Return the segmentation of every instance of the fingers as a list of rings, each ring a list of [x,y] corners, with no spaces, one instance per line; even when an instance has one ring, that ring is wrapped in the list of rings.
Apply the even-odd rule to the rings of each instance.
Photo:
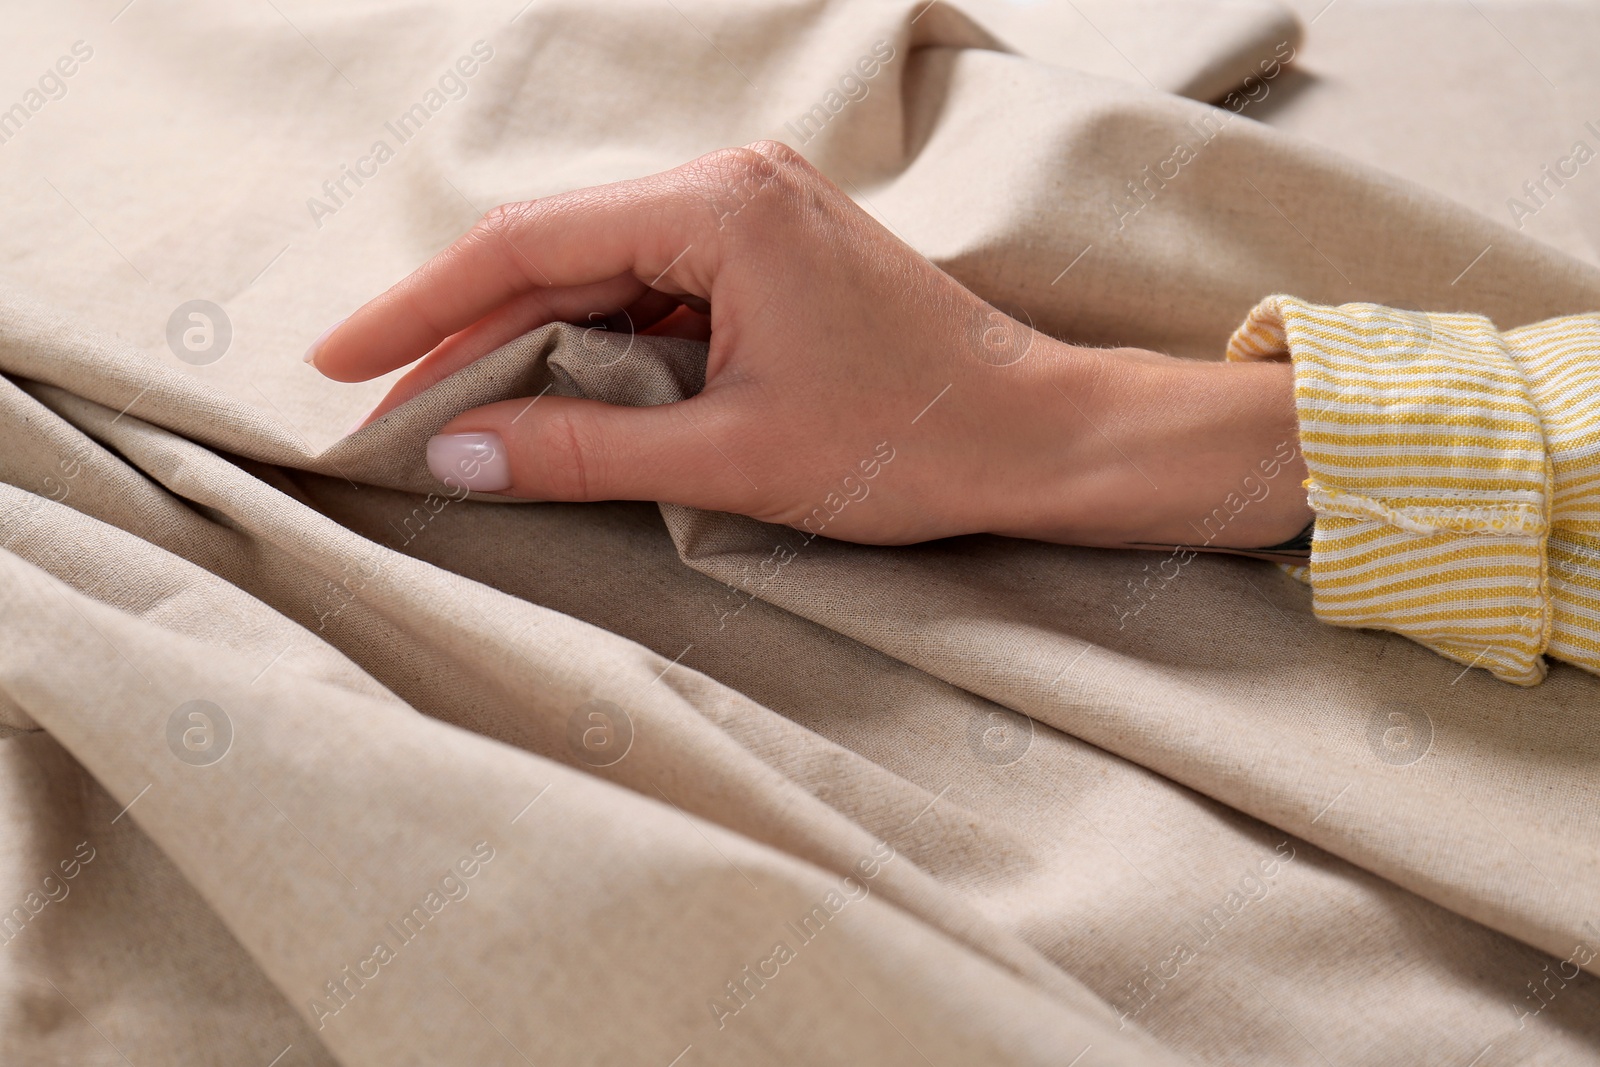
[[[624,310],[636,298],[643,286],[630,276],[623,276],[588,286],[554,290],[534,290],[515,299],[442,342],[395,384],[384,398],[351,432],[373,422],[472,362],[533,329],[553,321],[582,321],[589,316]],[[671,308],[660,308],[656,317],[663,317]]]
[[[429,470],[448,487],[547,501],[646,500],[676,503],[717,510],[748,511],[759,490],[728,456],[728,447],[713,442],[727,439],[727,422],[718,405],[699,397],[673,404],[634,408],[550,395],[495,403],[457,416],[429,441],[427,452]]]
[[[639,331],[650,336],[672,337],[681,339],[708,342],[711,334],[709,315],[698,312],[686,306],[679,306],[676,310],[650,326]]]
[[[766,154],[750,149],[728,149],[664,174],[492,209],[473,229],[399,283],[358,310],[315,347],[309,358],[322,373],[341,381],[366,380],[415,361],[453,335],[527,293],[589,286],[623,275],[670,293],[709,298],[717,267],[721,232],[716,211],[708,209],[707,184],[770,179],[778,146]]]

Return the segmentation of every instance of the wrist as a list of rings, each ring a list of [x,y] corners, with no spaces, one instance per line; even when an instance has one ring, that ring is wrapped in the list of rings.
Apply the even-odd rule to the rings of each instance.
[[[1300,454],[1291,365],[1284,363],[1237,364],[1182,360],[1134,349],[1102,350],[1077,348],[1056,342],[1057,347],[1034,365],[1028,391],[1039,414],[1060,435],[1034,470],[1035,486],[1028,506],[1010,511],[995,532],[1058,542],[1110,547],[1183,545],[1236,550],[1258,549],[1291,540],[1307,526],[1312,517],[1302,486],[1307,474]]]

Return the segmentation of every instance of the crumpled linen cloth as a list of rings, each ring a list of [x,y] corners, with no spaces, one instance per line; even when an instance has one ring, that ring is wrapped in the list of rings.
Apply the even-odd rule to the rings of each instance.
[[[712,148],[775,135],[833,92],[849,100],[800,148],[894,230],[993,302],[1067,338],[1219,358],[1229,333],[1265,292],[1479,312],[1504,328],[1597,305],[1600,270],[1436,193],[1252,119],[1287,84],[1275,58],[1308,44],[1293,16],[1274,5],[621,4],[198,5],[143,0],[120,11],[18,11],[14,69],[58,73],[0,152],[8,183],[0,321],[0,546],[0,814],[0,1058],[9,1063],[1420,1063],[1599,1061],[1595,678],[1560,667],[1533,693],[1474,675],[1395,637],[1322,626],[1294,581],[1253,561],[1199,558],[1172,572],[1154,557],[977,537],[888,550],[812,540],[739,518],[643,504],[519,505],[455,498],[426,475],[422,441],[459,410],[549,388],[631,404],[669,401],[697,387],[697,345],[549,327],[513,342],[357,435],[339,433],[384,388],[322,382],[298,360],[308,338],[439,248],[493,203],[659,170]],[[937,409],[884,423],[895,449],[938,430]],[[896,55],[862,92],[841,80],[882,40]]]

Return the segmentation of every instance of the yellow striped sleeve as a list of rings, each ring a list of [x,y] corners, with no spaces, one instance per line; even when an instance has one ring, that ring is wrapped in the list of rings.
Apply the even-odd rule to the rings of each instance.
[[[1229,342],[1232,360],[1292,359],[1309,503],[1317,513],[1307,579],[1318,618],[1339,625],[1389,630],[1407,636],[1460,663],[1489,670],[1507,682],[1532,686],[1544,678],[1546,653],[1600,672],[1600,317],[1578,315],[1502,333],[1481,315],[1416,313],[1360,303],[1330,308],[1278,295],[1260,303]]]
[[[1550,533],[1547,543],[1547,568],[1553,620],[1547,654],[1600,674],[1600,315],[1589,314],[1552,320],[1506,332],[1505,340],[1529,379],[1540,410],[1553,472]]]

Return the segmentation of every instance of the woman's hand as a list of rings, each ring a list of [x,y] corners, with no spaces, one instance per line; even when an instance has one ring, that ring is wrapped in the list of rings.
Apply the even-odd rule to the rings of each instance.
[[[1288,366],[1200,364],[1137,351],[1082,349],[1048,338],[995,310],[885,230],[794,151],[776,142],[711,153],[665,174],[496,208],[463,237],[318,341],[307,360],[340,382],[365,380],[419,360],[369,419],[394,407],[506,341],[547,322],[627,318],[636,329],[709,340],[705,389],[681,403],[639,408],[549,395],[490,404],[452,419],[428,445],[430,467],[440,476],[471,468],[470,489],[538,500],[650,499],[736,513],[861,543],[900,544],[965,533],[989,532],[1083,544],[1198,544],[1195,524],[1287,444],[1294,455],[1270,494],[1235,517],[1216,545],[1249,548],[1286,541],[1306,524]]]

